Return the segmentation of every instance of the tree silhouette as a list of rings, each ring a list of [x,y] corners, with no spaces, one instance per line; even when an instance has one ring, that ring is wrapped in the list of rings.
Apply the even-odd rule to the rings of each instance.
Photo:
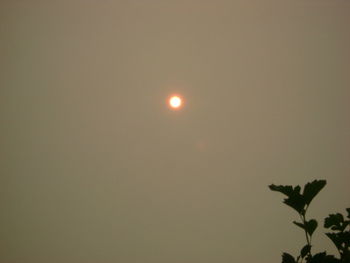
[[[300,191],[301,187],[298,185],[294,187],[289,185],[275,185],[273,184],[269,185],[270,190],[279,192],[287,196],[283,201],[286,204],[298,212],[301,222],[293,221],[294,224],[304,230],[306,240],[306,244],[301,248],[300,253],[296,258],[287,253],[282,253],[282,263],[299,263],[303,262],[310,263],[350,263],[350,208],[346,208],[347,214],[347,219],[341,213],[331,214],[324,219],[324,227],[332,232],[325,233],[334,244],[338,250],[339,254],[339,258],[337,258],[333,255],[329,255],[325,252],[321,252],[313,255],[311,251],[312,245],[312,236],[318,225],[317,221],[314,219],[307,220],[306,214],[311,202],[316,195],[323,189],[326,184],[326,180],[315,180],[308,183],[304,186],[302,194]]]

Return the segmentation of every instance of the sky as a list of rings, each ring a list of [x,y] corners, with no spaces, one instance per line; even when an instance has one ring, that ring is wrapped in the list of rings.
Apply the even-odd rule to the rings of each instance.
[[[298,219],[297,213],[281,203],[283,196],[268,189],[269,184],[303,184],[315,179],[327,179],[327,185],[313,202],[309,210],[309,218],[316,218],[321,226],[328,213],[343,212],[350,206],[350,102],[350,2],[339,0],[269,0],[265,1],[221,0],[116,0],[4,1],[0,2],[0,259],[3,263],[179,263],[280,262],[283,250],[296,255],[304,244],[304,233],[291,222]],[[319,228],[314,236],[314,251],[337,252]],[[181,94],[185,101],[181,110],[171,111],[166,103],[169,95]]]

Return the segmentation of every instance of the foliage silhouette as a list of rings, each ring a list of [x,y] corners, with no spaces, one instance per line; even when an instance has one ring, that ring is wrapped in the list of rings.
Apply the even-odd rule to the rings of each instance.
[[[312,235],[319,225],[315,219],[306,220],[306,216],[307,210],[314,197],[323,189],[326,184],[326,180],[314,180],[304,186],[302,194],[300,193],[301,187],[298,185],[294,187],[289,185],[284,186],[282,185],[275,185],[273,184],[269,185],[270,190],[280,192],[288,197],[282,201],[287,205],[297,211],[300,217],[301,222],[293,221],[294,224],[304,230],[306,239],[306,243],[302,248],[299,255],[296,258],[287,253],[282,253],[282,263],[299,263],[303,262],[310,263],[350,263],[350,208],[346,208],[347,214],[346,219],[341,213],[331,214],[324,219],[324,227],[332,232],[325,233],[327,236],[334,244],[338,250],[339,254],[339,258],[337,258],[333,255],[329,255],[325,252],[314,254],[311,253],[312,243]]]

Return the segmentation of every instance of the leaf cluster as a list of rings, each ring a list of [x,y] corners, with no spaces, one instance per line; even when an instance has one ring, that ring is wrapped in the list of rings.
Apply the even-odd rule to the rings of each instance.
[[[350,242],[350,208],[346,209],[348,214],[346,220],[341,213],[332,214],[325,218],[324,223],[324,227],[332,231],[327,233],[326,234],[338,249],[340,258],[337,258],[333,255],[329,255],[325,252],[314,254],[311,253],[312,244],[311,243],[313,234],[318,226],[317,220],[313,219],[307,220],[306,217],[307,210],[311,202],[318,193],[323,189],[326,184],[326,180],[315,180],[306,184],[301,193],[301,187],[298,185],[294,187],[290,185],[275,185],[273,184],[269,185],[270,190],[279,192],[287,196],[283,201],[287,205],[297,211],[300,217],[301,222],[293,221],[294,224],[299,227],[305,232],[306,244],[301,248],[300,253],[296,258],[287,253],[283,253],[282,258],[282,263],[300,263],[304,261],[307,263],[350,263],[350,254],[349,250]]]
[[[289,185],[284,186],[282,185],[277,186],[273,184],[268,187],[273,191],[277,191],[282,193],[288,197],[283,200],[285,204],[291,207],[299,213],[304,215],[308,206],[309,206],[314,197],[319,193],[326,184],[326,180],[314,180],[314,181],[305,185],[302,193],[300,193],[301,188],[299,185],[294,187]]]
[[[340,257],[344,259],[343,262],[350,262],[350,228],[349,230],[350,222],[350,208],[346,208],[348,214],[346,219],[341,213],[331,214],[325,218],[324,223],[324,228],[328,229],[333,231],[326,233],[328,237],[334,244],[338,250]]]

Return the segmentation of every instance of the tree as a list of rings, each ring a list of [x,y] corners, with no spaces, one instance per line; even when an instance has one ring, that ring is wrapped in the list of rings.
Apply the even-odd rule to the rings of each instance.
[[[330,231],[326,235],[334,244],[338,250],[339,254],[339,259],[333,255],[329,255],[325,252],[322,252],[314,254],[311,252],[312,246],[312,235],[318,226],[318,222],[314,219],[307,219],[306,214],[311,202],[318,193],[323,189],[326,184],[326,180],[315,180],[305,185],[301,194],[301,187],[298,185],[294,187],[289,185],[269,185],[270,190],[280,192],[288,197],[282,201],[296,211],[299,215],[301,221],[293,221],[293,223],[304,231],[306,240],[306,244],[301,248],[300,253],[296,258],[287,253],[282,253],[282,263],[300,263],[304,262],[309,263],[350,263],[350,208],[346,208],[347,214],[346,219],[341,213],[331,214],[324,219],[324,227]]]

